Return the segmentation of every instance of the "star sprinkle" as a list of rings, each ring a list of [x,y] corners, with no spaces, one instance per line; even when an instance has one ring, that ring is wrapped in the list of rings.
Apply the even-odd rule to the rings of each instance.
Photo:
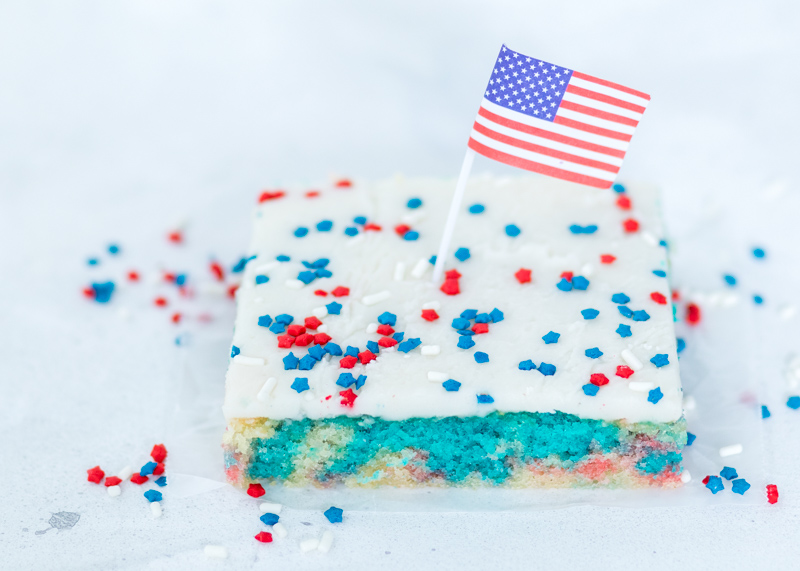
[[[456,392],[461,388],[461,383],[452,379],[450,379],[442,383],[442,385],[446,391],[451,392]]]
[[[585,395],[590,396],[596,396],[599,390],[599,386],[590,383],[582,386],[582,389]]]
[[[663,398],[663,394],[659,387],[657,387],[649,391],[647,400],[652,403],[656,404]]]
[[[725,466],[720,472],[720,476],[730,481],[731,480],[738,478],[738,473],[734,468]]]
[[[560,334],[552,331],[550,331],[542,337],[542,338],[546,344],[552,344],[557,343],[560,337]]]
[[[518,366],[519,369],[524,371],[528,371],[536,369],[536,365],[534,364],[532,360],[528,359],[528,360],[521,361]]]
[[[425,320],[431,322],[436,320],[440,317],[436,311],[432,309],[423,309],[421,312],[421,317]]]
[[[554,365],[542,362],[539,366],[538,370],[542,375],[547,376],[553,376],[556,371],[556,366]]]
[[[301,393],[305,391],[310,389],[308,382],[308,378],[296,377],[290,388],[294,389],[297,393]]]
[[[626,379],[633,375],[634,371],[630,367],[623,365],[619,365],[616,370],[616,375],[622,378]]]
[[[477,363],[481,364],[484,363],[489,362],[489,357],[487,353],[478,351],[474,355],[474,359]]]
[[[595,347],[594,348],[586,349],[585,352],[585,356],[594,359],[596,359],[603,355],[603,353],[599,348]]]
[[[465,261],[470,258],[470,253],[469,249],[462,247],[457,249],[455,253],[455,257],[460,261]]]
[[[609,379],[603,374],[599,373],[594,373],[596,374],[591,374],[590,379],[590,383],[599,387],[605,385],[609,383]]]
[[[494,398],[487,394],[478,394],[477,397],[477,402],[480,404],[490,404],[494,402]]]
[[[627,338],[625,337],[630,337],[632,334],[630,326],[623,324],[619,324],[618,328],[616,329],[616,333],[620,335],[620,337]]]
[[[745,479],[741,478],[739,479],[735,479],[732,484],[732,491],[737,494],[744,495],[751,486]]]
[[[514,275],[517,280],[520,284],[529,283],[532,281],[532,276],[531,278],[532,271],[529,269],[520,268]]]
[[[483,213],[485,211],[485,207],[481,204],[476,203],[476,204],[471,205],[468,209],[469,213],[474,215]]]
[[[343,510],[336,507],[332,506],[322,513],[327,518],[330,523],[339,523],[343,521]]]
[[[585,321],[586,320],[592,320],[596,318],[599,314],[599,311],[595,309],[591,308],[588,308],[580,311]]]
[[[621,305],[626,304],[630,302],[630,298],[623,293],[617,293],[611,296],[611,301],[616,304]]]
[[[657,354],[649,360],[657,367],[660,368],[669,364],[669,359],[667,354]]]
[[[88,477],[87,478],[88,481],[93,483],[98,484],[102,481],[105,476],[104,471],[98,466],[93,467],[87,470]]]
[[[704,482],[706,487],[714,494],[715,494],[724,489],[722,479],[717,476],[707,476]]]

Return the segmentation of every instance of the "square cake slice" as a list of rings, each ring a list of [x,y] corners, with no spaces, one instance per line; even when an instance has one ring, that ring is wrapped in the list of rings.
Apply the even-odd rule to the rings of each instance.
[[[433,265],[455,181],[399,178],[377,183],[344,181],[320,191],[265,191],[255,212],[253,237],[237,294],[238,308],[223,409],[228,423],[224,444],[227,477],[239,486],[255,482],[323,486],[366,486],[647,487],[680,485],[682,451],[686,435],[665,241],[656,189],[646,186],[600,190],[538,177],[503,179],[475,176],[469,183],[443,280],[432,284]]]

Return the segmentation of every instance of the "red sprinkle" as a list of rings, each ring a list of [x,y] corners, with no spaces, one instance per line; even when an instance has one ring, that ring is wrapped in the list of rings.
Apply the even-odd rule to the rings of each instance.
[[[320,192],[319,191],[315,191],[311,190],[313,191],[307,191],[304,195],[308,198],[314,198],[320,196]]]
[[[160,462],[158,462],[156,467],[154,468],[153,473],[155,475],[161,475],[165,471],[165,467],[164,463]]]
[[[609,379],[603,374],[599,373],[594,373],[596,374],[591,374],[590,378],[590,382],[595,385],[599,387],[599,386],[603,386],[609,383]]]
[[[768,503],[773,504],[777,503],[779,495],[777,486],[772,484],[766,486],[767,495]]]
[[[667,301],[666,297],[662,294],[658,292],[651,292],[650,296],[652,300],[659,304],[665,304],[668,302]]]
[[[421,313],[421,317],[427,321],[434,321],[439,319],[439,315],[435,310],[431,309],[424,309]]]
[[[177,312],[172,315],[171,320],[173,323],[178,324],[181,320],[182,316],[181,313]]]
[[[383,228],[379,225],[371,222],[364,225],[363,228],[366,231],[371,231],[369,230],[376,231],[381,231],[382,229]]]
[[[348,179],[340,179],[335,183],[335,187],[340,188],[349,188],[353,186],[353,182]]]
[[[338,286],[333,290],[330,292],[336,297],[343,297],[349,295],[350,291],[348,287]]]
[[[181,231],[173,231],[168,234],[168,240],[174,243],[178,244],[183,242],[183,236]]]
[[[564,271],[560,276],[561,278],[565,279],[569,282],[571,282],[573,277],[573,272],[568,271]]]
[[[133,270],[132,270],[128,272],[127,277],[129,281],[133,281],[133,282],[137,281],[141,278],[140,277],[139,273]]]
[[[122,481],[120,477],[115,476],[111,476],[105,479],[104,486],[109,487],[119,485]]]
[[[694,325],[700,322],[701,318],[701,312],[699,306],[693,303],[689,303],[686,307],[686,320],[689,324]]]
[[[339,393],[341,397],[342,395],[341,405],[350,408],[352,408],[356,399],[358,395],[353,392],[352,389],[348,389]]]
[[[169,283],[173,283],[176,281],[176,277],[174,273],[165,272],[164,275],[164,280]]]
[[[224,271],[222,265],[215,261],[212,261],[209,267],[211,272],[218,281],[224,281]]]
[[[620,195],[617,200],[616,203],[619,208],[623,210],[631,210],[631,199],[624,195]]]
[[[398,344],[398,341],[391,337],[383,337],[378,341],[378,345],[382,347],[390,347],[394,346]]]
[[[263,487],[260,483],[253,483],[248,486],[247,494],[252,497],[257,498],[262,496],[266,493]]]
[[[141,485],[149,480],[150,479],[146,476],[142,476],[139,472],[135,473],[131,476],[130,481],[138,485]]]
[[[395,226],[394,231],[401,237],[411,230],[410,226],[403,224],[402,224]]]
[[[608,254],[602,254],[600,257],[601,263],[605,264],[609,264],[613,263],[616,259],[616,257],[612,255]]]
[[[623,378],[628,378],[635,373],[630,367],[623,365],[619,365],[616,370],[616,375]]]
[[[82,292],[84,296],[90,299],[95,299],[95,292],[93,288],[89,287],[84,287],[86,288],[83,288]]]
[[[471,330],[476,334],[483,334],[488,333],[489,329],[489,327],[488,323],[476,323],[472,326]]]
[[[704,485],[708,484],[709,480],[710,480],[710,476],[707,475],[702,481],[703,486]]]
[[[167,455],[167,450],[163,444],[156,444],[151,451],[150,455],[154,461],[158,462],[163,462]]]
[[[520,268],[514,275],[517,280],[522,284],[531,282],[532,280],[531,276],[532,272],[530,269]]]
[[[306,328],[312,330],[316,330],[323,323],[315,316],[305,317],[304,324]]]
[[[293,346],[295,342],[295,337],[288,335],[280,335],[277,337],[278,341],[278,348],[289,348]]]
[[[322,297],[325,297],[329,294],[325,291],[320,289],[314,291],[314,295]]]
[[[446,279],[440,290],[448,295],[456,295],[460,293],[459,283],[457,279]]]
[[[368,350],[366,350],[358,354],[358,358],[361,364],[365,365],[372,361],[376,359],[376,355]]]
[[[98,466],[93,467],[87,470],[88,477],[87,478],[88,481],[97,484],[101,482],[105,475],[104,471]]]
[[[392,335],[395,331],[390,325],[386,324],[380,324],[377,329],[377,333],[384,336]]]
[[[446,272],[445,273],[445,278],[448,279],[458,279],[463,276],[457,271],[458,270],[453,269]]]
[[[295,346],[308,346],[314,342],[314,336],[305,332],[304,334],[298,335],[295,339]]]
[[[159,307],[164,307],[168,304],[167,300],[163,297],[158,297],[154,300],[154,304]]]
[[[288,325],[286,331],[288,334],[296,337],[305,333],[306,333],[306,328],[303,326],[298,324]]]
[[[325,333],[317,333],[314,337],[314,341],[316,344],[324,346],[325,344],[331,340],[331,336]]]
[[[258,202],[261,203],[271,200],[282,198],[286,193],[283,191],[279,190],[277,191],[264,191],[259,197]]]
[[[235,298],[236,293],[239,287],[238,283],[233,285],[229,286],[227,293],[229,298]]]
[[[340,368],[352,369],[354,367],[358,360],[355,356],[348,355],[341,358],[339,362]]]
[[[262,531],[258,533],[258,534],[254,536],[257,541],[264,543],[269,543],[273,541],[273,538],[271,533]]]
[[[623,222],[623,227],[626,233],[631,233],[636,232],[639,228],[639,222],[632,218],[629,218]]]

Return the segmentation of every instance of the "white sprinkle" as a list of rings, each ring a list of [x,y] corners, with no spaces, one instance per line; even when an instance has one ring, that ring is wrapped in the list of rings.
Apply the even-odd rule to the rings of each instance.
[[[449,376],[445,373],[433,371],[428,371],[427,375],[427,379],[432,382],[443,382],[448,380]]]
[[[235,363],[243,365],[262,366],[266,363],[265,359],[256,357],[249,357],[241,354],[237,354],[233,359]]]
[[[741,454],[743,450],[743,446],[740,444],[735,444],[731,445],[725,446],[719,449],[719,455],[723,458],[736,455]]]
[[[635,371],[640,370],[643,366],[642,362],[628,349],[626,349],[621,352],[621,356],[628,366]]]
[[[408,225],[413,226],[420,222],[424,220],[427,216],[425,212],[420,210],[417,210],[412,213],[408,213],[401,217],[401,223]]]
[[[205,555],[210,558],[214,558],[225,559],[228,555],[228,551],[226,547],[217,545],[206,545],[204,549]]]
[[[694,397],[690,395],[683,398],[683,407],[685,411],[690,411],[695,410],[696,406],[696,401]]]
[[[640,233],[640,234],[642,238],[648,245],[652,246],[656,246],[658,243],[657,239],[650,233],[646,231],[644,231]]]
[[[328,327],[326,324],[322,324],[317,328],[317,332],[322,333],[327,333],[328,329]]]
[[[778,312],[779,318],[783,320],[788,320],[795,316],[797,310],[796,306],[789,304],[784,304],[778,308]]]
[[[300,550],[303,552],[308,552],[317,549],[320,543],[319,539],[315,538],[309,538],[300,542]]]
[[[594,268],[592,264],[588,263],[584,264],[581,270],[581,274],[585,277],[591,276],[593,273]]]
[[[113,485],[115,486],[111,486],[107,487],[107,491],[109,496],[114,497],[118,497],[121,493],[121,487],[118,485]]]
[[[681,482],[685,484],[691,481],[692,478],[690,472],[685,468],[684,468],[682,473],[681,474]]]
[[[323,553],[328,553],[332,545],[334,537],[332,531],[326,530],[322,535],[317,549]]]
[[[365,296],[361,300],[364,305],[370,306],[379,303],[388,299],[392,296],[391,292],[387,290]]]
[[[286,529],[283,525],[283,524],[279,522],[274,524],[273,523],[272,529],[273,527],[273,532],[278,536],[282,538],[287,537],[288,533]]]
[[[259,505],[259,508],[262,513],[273,513],[279,515],[282,509],[282,505],[277,503],[264,502]]]
[[[418,279],[424,276],[430,264],[428,260],[423,258],[418,261],[414,267],[411,272],[412,277]]]
[[[376,333],[378,328],[378,324],[376,323],[369,323],[366,329],[366,334],[371,334]]]
[[[628,387],[632,390],[636,391],[641,392],[652,390],[656,385],[652,382],[644,381],[633,381],[628,383]]]
[[[150,505],[151,513],[153,518],[158,518],[162,515],[162,511],[161,502],[157,501],[155,502],[151,502]]]
[[[133,474],[133,470],[131,466],[126,466],[120,470],[117,474],[117,477],[124,481],[128,479]]]
[[[263,386],[258,393],[256,397],[258,401],[265,402],[269,398],[273,391],[277,383],[277,379],[273,377],[269,377],[265,382]]]
[[[434,356],[440,354],[440,346],[436,345],[423,345],[421,348],[421,354],[427,356]]]
[[[327,308],[324,306],[320,306],[311,310],[312,315],[313,315],[319,319],[321,319],[327,316],[328,314]]]
[[[402,281],[404,276],[405,270],[405,263],[401,262],[397,262],[395,267],[394,274],[394,281]]]
[[[287,279],[285,282],[285,286],[290,289],[294,289],[297,290],[301,289],[306,286],[303,282],[297,279]]]
[[[441,303],[437,301],[432,301],[425,303],[422,305],[422,309],[428,309],[439,310],[441,306]]]

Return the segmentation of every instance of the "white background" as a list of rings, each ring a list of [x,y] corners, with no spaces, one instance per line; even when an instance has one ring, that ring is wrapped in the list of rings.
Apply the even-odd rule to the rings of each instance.
[[[800,352],[799,319],[779,321],[778,306],[796,302],[800,288],[796,192],[799,4],[791,2],[618,1],[614,2],[222,2],[48,2],[8,0],[0,4],[0,428],[0,565],[5,569],[209,568],[437,568],[793,568],[800,557],[799,528],[800,414],[787,409],[781,371],[787,352]],[[762,315],[741,325],[759,345],[729,348],[753,356],[750,374],[767,386],[763,397],[773,411],[767,430],[766,471],[782,492],[779,505],[634,509],[586,507],[525,513],[347,513],[330,555],[300,554],[296,542],[329,527],[319,512],[287,511],[283,518],[292,535],[280,544],[256,545],[257,517],[250,499],[228,488],[171,502],[166,487],[164,517],[152,521],[139,491],[128,489],[116,500],[85,481],[85,469],[99,463],[112,472],[127,463],[140,462],[153,443],[165,439],[180,357],[173,338],[198,324],[175,327],[143,299],[123,290],[109,307],[89,304],[79,294],[86,282],[132,266],[145,270],[203,264],[210,254],[231,261],[247,243],[249,210],[260,188],[290,182],[314,184],[336,174],[376,177],[398,173],[454,177],[494,57],[503,41],[514,49],[651,93],[653,97],[620,176],[658,181],[664,188],[666,218],[675,240],[676,284],[703,292],[721,289],[721,272],[736,273],[744,306],[753,291],[766,296]],[[112,240],[125,248],[118,267],[107,261],[91,272],[84,261]],[[71,529],[35,535],[57,511],[80,512],[81,520]],[[185,251],[167,246],[163,234],[181,220],[189,220]],[[226,544],[232,553],[228,563],[206,560],[201,549],[207,543]],[[769,258],[757,265],[748,252],[755,244],[766,246]],[[212,308],[223,331],[231,318],[230,306]],[[133,318],[119,319],[120,303],[127,303]],[[477,170],[507,171],[485,161]]]

